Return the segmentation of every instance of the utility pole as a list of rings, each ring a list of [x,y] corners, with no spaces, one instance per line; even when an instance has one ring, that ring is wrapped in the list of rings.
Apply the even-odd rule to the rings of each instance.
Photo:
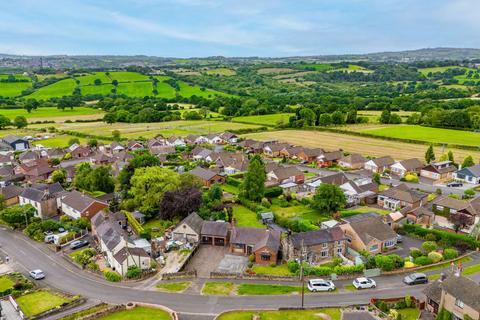
[[[306,251],[304,245],[304,241],[302,240],[301,244],[300,263],[300,280],[302,285],[301,288],[301,307],[303,310],[304,306],[304,271],[303,264],[305,257]]]

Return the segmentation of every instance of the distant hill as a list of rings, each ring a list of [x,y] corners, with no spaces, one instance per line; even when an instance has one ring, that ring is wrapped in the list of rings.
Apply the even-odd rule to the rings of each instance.
[[[284,62],[307,61],[320,61],[324,62],[365,60],[372,61],[386,61],[407,62],[437,60],[476,60],[480,61],[480,49],[468,48],[426,48],[423,49],[393,52],[383,52],[364,54],[328,55],[281,57],[277,58],[259,57],[222,57],[220,56],[212,57],[180,59],[169,57],[142,56],[144,55],[132,56],[101,55],[77,56],[73,55],[31,56],[0,54],[0,68],[4,70],[9,69],[28,69],[44,67],[44,68],[63,69],[77,68],[84,69],[113,68],[138,67],[156,67],[160,66],[164,67],[188,64],[213,64],[217,63],[232,64],[250,62]]]

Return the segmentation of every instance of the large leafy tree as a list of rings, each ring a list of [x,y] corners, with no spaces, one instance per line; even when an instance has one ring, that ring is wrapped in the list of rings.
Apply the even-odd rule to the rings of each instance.
[[[163,219],[169,220],[177,217],[181,219],[184,218],[194,211],[198,211],[202,203],[202,194],[198,188],[194,187],[188,187],[190,188],[169,191],[165,192],[161,201],[160,206],[160,217]]]
[[[241,187],[242,195],[248,199],[253,201],[257,201],[261,200],[264,194],[265,190],[265,181],[266,179],[265,166],[260,156],[256,154],[250,161],[248,168],[248,170],[245,175],[244,181]]]
[[[111,166],[100,166],[94,169],[87,163],[81,163],[77,168],[77,169],[74,181],[74,185],[77,189],[89,191],[91,192],[96,191],[100,191],[108,193],[113,192],[115,187],[115,182],[111,170]]]
[[[13,122],[13,125],[17,127],[19,129],[27,127],[28,123],[26,118],[23,116],[19,116],[21,115],[17,116],[16,116]]]
[[[345,206],[346,202],[346,198],[341,188],[335,185],[329,184],[321,184],[317,189],[316,193],[313,198],[312,207],[324,213],[331,214],[337,212]]]
[[[475,165],[475,163],[473,157],[471,155],[467,156],[463,161],[462,164],[462,168],[470,167]]]
[[[145,214],[150,217],[155,215],[158,211],[163,197],[166,192],[169,191],[177,190],[181,185],[180,175],[172,170],[155,166],[156,167],[137,168],[131,179],[131,187],[128,194],[133,200],[133,205],[141,210]]]
[[[11,226],[15,228],[21,228],[25,227],[27,223],[32,219],[36,211],[36,210],[32,205],[28,204],[23,206],[17,205],[13,206],[3,209],[0,213],[0,218],[6,223]]]
[[[130,187],[130,181],[136,169],[146,167],[159,166],[160,164],[159,159],[147,151],[140,151],[134,154],[134,158],[130,160],[128,164],[123,168],[119,175],[118,179],[123,190],[128,190]]]

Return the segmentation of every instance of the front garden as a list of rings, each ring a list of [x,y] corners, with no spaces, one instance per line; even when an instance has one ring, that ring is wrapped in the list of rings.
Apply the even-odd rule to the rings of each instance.
[[[79,299],[79,296],[71,296],[64,294],[57,293],[46,289],[43,289],[35,291],[26,293],[15,298],[18,305],[24,314],[28,317],[33,317],[38,316],[54,309],[59,309]]]
[[[294,320],[298,319],[307,320],[315,320],[322,319],[341,320],[341,310],[336,308],[327,308],[325,309],[297,310],[266,311],[233,311],[222,314],[218,317],[218,320],[250,320],[256,317],[260,320]]]
[[[171,320],[172,318],[169,313],[161,309],[155,308],[137,306],[132,309],[115,312],[105,316],[97,318],[99,320],[148,320],[152,319],[159,320]]]
[[[22,274],[17,272],[10,273],[0,276],[0,297],[11,295],[15,296],[21,294],[22,291],[28,290],[33,288],[34,284]]]

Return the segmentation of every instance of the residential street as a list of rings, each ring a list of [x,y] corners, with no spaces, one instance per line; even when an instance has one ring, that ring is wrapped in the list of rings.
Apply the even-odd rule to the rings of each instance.
[[[70,264],[59,255],[51,251],[42,243],[33,242],[19,233],[3,228],[0,232],[0,238],[1,250],[10,256],[10,264],[22,271],[40,268],[46,273],[46,279],[39,282],[40,285],[46,285],[67,292],[78,294],[91,299],[114,303],[124,303],[130,301],[135,301],[165,305],[182,314],[193,314],[212,315],[237,308],[248,309],[289,307],[298,307],[301,299],[297,296],[245,296],[227,297],[205,296],[197,294],[173,294],[142,290],[144,283],[119,284],[107,282],[86,272],[82,272]],[[357,291],[352,293],[343,291],[337,294],[308,294],[305,298],[305,305],[309,307],[316,306],[343,306],[368,303],[371,297],[391,297],[402,296],[407,294],[419,296],[424,286],[407,287],[401,282],[402,276],[376,277],[379,287],[374,290]],[[351,281],[336,281],[337,287],[341,288],[346,283]]]

